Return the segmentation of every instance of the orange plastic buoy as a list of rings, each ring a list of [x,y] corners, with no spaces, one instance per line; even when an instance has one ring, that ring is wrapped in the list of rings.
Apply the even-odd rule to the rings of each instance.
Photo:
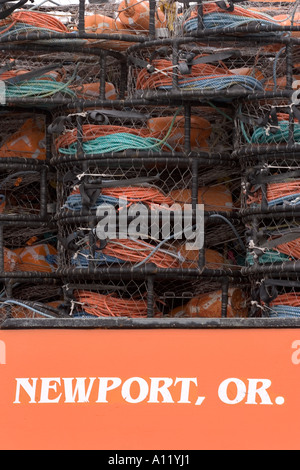
[[[200,148],[208,146],[207,140],[211,134],[212,130],[210,122],[203,118],[192,115],[191,120],[190,141],[191,147],[195,147]],[[171,131],[166,142],[175,150],[179,150],[184,145],[185,137],[185,120],[184,116],[177,116],[175,120]],[[164,117],[158,117],[149,119],[147,122],[148,127],[151,133],[158,139],[163,139],[166,135],[171,127],[174,116],[166,116]]]
[[[208,211],[217,210],[229,211],[232,210],[233,206],[232,194],[226,185],[222,184],[223,185],[219,185],[208,187],[202,187],[198,188],[198,204],[204,204],[204,210]],[[170,196],[175,200],[173,201],[183,206],[185,204],[191,204],[191,189],[178,189],[170,192]]]
[[[76,88],[76,92],[79,97],[82,97],[88,100],[89,99],[99,99],[100,93],[100,82],[96,82],[94,83],[84,84]],[[116,90],[113,84],[109,82],[105,82],[105,98],[108,100],[115,100],[117,99],[117,95]]]
[[[291,15],[282,14],[273,17],[274,20],[278,21],[279,25],[284,26],[291,26],[292,22],[292,20]],[[299,26],[300,22],[300,13],[295,13],[295,14],[293,17],[293,25],[295,26]],[[294,37],[300,37],[300,31],[292,31],[291,34]]]
[[[45,125],[43,120],[30,118],[23,124],[19,131],[18,131],[8,138],[0,148],[0,157],[14,157],[31,158],[41,160],[45,160],[46,156],[45,133]]]
[[[118,11],[118,17],[120,21],[125,27],[129,27],[130,29],[140,31],[144,31],[149,30],[150,9],[148,1],[137,2],[136,0],[124,0],[119,4]],[[155,28],[162,28],[166,27],[166,18],[163,12],[158,8],[155,13]]]
[[[108,34],[117,32],[117,27],[114,18],[94,13],[95,14],[87,15],[85,17],[85,29],[86,33],[101,34]]]
[[[192,317],[221,317],[222,297],[222,291],[220,290],[201,294],[190,300],[186,305],[184,309],[185,313],[185,316]],[[230,288],[228,291],[228,298],[227,317],[246,317],[248,312],[247,303],[247,298],[245,292],[239,288]]]
[[[214,250],[206,248],[205,251],[205,267],[211,269],[219,269],[227,263],[225,258],[218,252]],[[198,267],[199,250],[187,250],[184,243],[179,249],[180,254],[182,255],[185,260],[181,263],[183,268],[194,268]]]
[[[56,269],[55,256],[57,255],[57,251],[52,245],[46,244],[39,244],[41,245],[29,246],[23,248],[15,249],[14,251],[19,257],[19,266],[20,271],[52,272]]]
[[[93,34],[121,34],[131,35],[136,33],[130,29],[130,28],[120,22],[119,18],[115,19],[107,16],[95,14],[85,16],[85,29],[86,33]],[[125,50],[134,43],[126,41],[120,40],[116,40],[100,39],[101,45],[104,49],[109,49],[121,51]],[[88,41],[91,43],[98,43],[98,39],[89,39]]]

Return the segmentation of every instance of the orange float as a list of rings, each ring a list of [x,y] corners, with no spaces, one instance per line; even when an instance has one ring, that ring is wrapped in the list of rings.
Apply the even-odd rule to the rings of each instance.
[[[201,294],[192,299],[184,306],[180,308],[177,308],[170,313],[171,316],[197,317],[212,318],[220,318],[222,309],[222,291],[220,290],[210,292]],[[247,303],[247,297],[244,291],[239,288],[229,288],[228,292],[228,296],[227,317],[246,317],[248,312]]]
[[[12,157],[31,158],[39,160],[45,160],[46,156],[45,141],[45,127],[43,119],[34,119],[30,118],[24,122],[20,130],[9,137],[0,148],[0,157],[8,158]]]
[[[206,187],[202,187],[198,188],[198,204],[204,204],[204,210],[208,211],[219,210],[228,211],[232,210],[233,206],[232,194],[226,185],[222,184],[216,186]],[[170,196],[172,197],[175,202],[183,206],[185,204],[191,204],[192,200],[191,195],[191,189],[178,189],[170,192]]]
[[[115,19],[107,16],[93,13],[95,14],[85,16],[85,32],[89,34],[122,34],[131,35],[136,33],[130,29],[130,28],[120,22],[119,18]],[[118,40],[113,40],[101,39],[101,46],[105,49],[109,49],[121,51],[125,50],[134,43],[126,41]],[[98,42],[98,39],[89,39],[90,43]]]
[[[124,0],[119,4],[118,11],[118,17],[120,22],[127,28],[138,31],[145,31],[149,30],[150,9],[148,1],[137,2],[136,0]],[[155,28],[162,28],[166,27],[166,18],[163,12],[158,8],[155,13]]]
[[[76,92],[78,96],[88,100],[89,99],[99,99],[100,95],[100,82],[96,82],[94,83],[84,84],[76,88]],[[115,100],[117,99],[117,95],[116,90],[113,84],[109,82],[105,82],[105,99],[110,100]]]
[[[225,258],[218,252],[214,250],[206,248],[205,251],[205,267],[211,269],[219,269],[227,263]],[[183,244],[179,249],[179,251],[184,258],[186,260],[182,262],[182,268],[197,268],[198,266],[199,250],[187,250]]]
[[[190,139],[191,147],[203,148],[203,147],[207,148],[208,144],[207,140],[211,134],[212,130],[210,122],[203,118],[195,116],[191,116],[191,122]],[[166,142],[175,150],[180,150],[180,147],[184,145],[185,135],[185,120],[184,116],[177,116],[175,120],[171,131]],[[164,117],[160,117],[152,118],[147,121],[147,125],[151,133],[158,139],[163,139],[166,135],[171,127],[174,116],[166,116]]]
[[[87,15],[85,17],[85,29],[86,33],[101,34],[106,34],[117,33],[118,31],[114,18],[94,13],[95,14]]]
[[[287,16],[286,14],[277,15],[272,18],[277,21],[282,26],[291,26],[293,20],[293,25],[298,26],[299,26],[300,22],[300,13],[295,13],[292,20],[291,17],[291,15]],[[292,31],[291,35],[294,37],[300,37],[300,31]]]
[[[14,251],[19,257],[19,265],[18,267],[20,271],[52,272],[56,269],[55,256],[57,255],[57,251],[52,245],[46,244],[38,244],[40,245],[29,246],[21,248],[15,249]]]

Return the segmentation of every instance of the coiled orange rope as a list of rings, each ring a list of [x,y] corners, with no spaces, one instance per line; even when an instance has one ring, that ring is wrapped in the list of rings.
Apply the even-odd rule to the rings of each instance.
[[[158,268],[175,268],[181,266],[178,260],[179,256],[173,248],[173,257],[171,254],[171,249],[169,246],[168,250],[158,249],[156,252],[154,246],[144,241],[135,241],[131,239],[121,239],[119,240],[109,240],[106,246],[102,251],[103,255],[106,256],[116,258],[126,262],[135,263],[139,263],[144,261],[146,257],[152,253],[151,257],[146,262],[154,263]]]
[[[154,73],[150,74],[145,68],[138,74],[136,88],[139,89],[152,89],[164,86],[170,86],[174,72],[174,70],[172,62],[166,59],[157,59],[152,62],[153,67],[156,69]],[[185,78],[185,84],[194,82],[195,78],[198,80],[204,79],[208,76],[211,78],[221,78],[222,76],[235,75],[222,63],[216,67],[210,64],[194,64],[191,70],[191,73],[184,76],[179,73],[179,78]],[[204,56],[207,54],[197,55],[196,59]]]
[[[0,35],[6,32],[13,27],[18,23],[24,24],[53,31],[64,33],[68,33],[69,31],[67,27],[60,21],[56,18],[44,13],[31,11],[22,10],[12,13],[7,19],[0,21],[0,28],[7,26],[7,28],[0,30]]]
[[[75,301],[82,305],[82,310],[91,315],[98,317],[127,317],[136,318],[147,317],[147,303],[145,299],[121,298],[114,294],[105,295],[88,291],[80,290],[75,293]]]
[[[157,205],[172,206],[174,202],[173,198],[169,196],[164,194],[160,189],[150,185],[148,186],[124,186],[120,185],[112,188],[103,188],[101,192],[102,195],[111,197],[117,200],[126,200],[130,206],[132,203],[143,203],[148,205],[151,207]],[[79,188],[76,188],[72,191],[71,196],[80,193]]]
[[[266,197],[268,202],[274,201],[274,200],[300,193],[300,179],[292,182],[275,183],[271,183],[267,186],[267,190]],[[247,204],[249,205],[256,204],[260,204],[262,201],[262,194],[260,189],[253,195],[249,195],[247,199]]]
[[[145,129],[140,129],[130,128],[122,126],[106,125],[100,125],[84,124],[82,127],[82,131],[83,143],[100,137],[118,133],[127,133],[143,137],[149,137],[150,135],[149,130]],[[56,139],[56,149],[69,147],[71,145],[77,140],[77,128],[68,131]],[[155,137],[152,133],[150,137]]]

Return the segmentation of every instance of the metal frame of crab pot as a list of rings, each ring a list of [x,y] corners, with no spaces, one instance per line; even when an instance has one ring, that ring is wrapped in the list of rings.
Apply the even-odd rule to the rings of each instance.
[[[79,39],[91,39],[115,41],[134,42],[142,42],[146,41],[151,37],[155,37],[155,24],[156,0],[150,0],[149,5],[149,28],[144,34],[134,35],[130,34],[106,33],[94,33],[86,32],[85,27],[85,20],[86,6],[89,2],[86,0],[78,0],[78,24],[77,31],[75,30],[70,33],[66,33],[54,31],[47,31],[39,32],[41,31],[22,32],[17,35],[14,42],[21,41],[34,41],[40,39],[70,39],[74,40]],[[2,19],[4,19],[15,10],[19,8],[19,3],[15,5],[11,5],[7,12],[5,10],[1,12]],[[11,38],[0,38],[0,43],[10,42]],[[26,4],[28,0],[26,0],[21,3],[24,10],[28,9]],[[64,12],[64,6],[60,7]],[[65,9],[69,7],[66,5]]]
[[[32,107],[38,110],[45,110],[46,106],[49,106],[49,111],[53,111],[57,108],[75,109],[79,107],[91,107],[100,102],[104,106],[115,107],[113,106],[124,103],[126,93],[128,66],[126,55],[120,52],[102,49],[96,46],[92,47],[87,47],[81,46],[75,43],[60,44],[57,42],[51,45],[51,41],[46,41],[42,44],[40,43],[30,42],[21,44],[10,42],[1,44],[1,51],[14,52],[18,53],[22,52],[23,56],[26,57],[26,51],[37,54],[40,53],[68,53],[73,54],[80,53],[90,55],[99,59],[99,95],[98,99],[92,100],[86,100],[79,98],[74,99],[61,96],[50,96],[49,98],[29,97],[6,97],[6,105],[10,110],[12,106],[25,108]],[[115,59],[120,71],[120,89],[116,100],[107,100],[105,87],[106,81],[107,63],[109,58]]]
[[[197,153],[189,152],[189,138],[185,139],[187,150],[186,156],[182,153],[176,153],[158,152],[154,154],[143,152],[124,152],[120,157],[120,153],[96,155],[92,157],[85,155],[82,149],[82,141],[80,129],[82,118],[79,114],[77,132],[77,145],[78,151],[75,157],[71,156],[54,157],[51,162],[56,169],[59,178],[62,173],[67,171],[70,165],[79,167],[83,173],[94,166],[105,169],[110,168],[117,168],[126,170],[128,168],[150,168],[164,166],[168,169],[180,168],[190,170],[191,207],[193,224],[196,219],[196,211],[198,202],[199,168],[226,168],[230,171],[237,171],[237,162],[230,158],[230,154],[211,154],[203,152]],[[97,225],[101,218],[96,216],[96,210],[92,211],[88,207],[84,207],[77,213],[70,211],[61,214],[57,213],[55,218],[60,228],[69,224],[76,226],[85,224],[89,227]],[[210,212],[206,211],[204,215],[204,223],[212,226],[220,222],[223,217],[224,224],[224,217],[228,220],[228,224],[240,224],[238,211],[215,210]],[[115,271],[116,267],[83,269],[63,268],[58,267],[58,272],[63,275],[77,276],[80,271],[82,276],[96,276],[111,270]],[[199,251],[199,267],[195,269],[164,269],[152,268],[153,272],[178,273],[184,272],[188,275],[197,275],[204,270],[205,258],[204,253],[205,247]],[[95,181],[91,181],[89,176],[83,176],[79,183],[87,189],[97,189],[101,191],[102,179],[97,177]],[[187,105],[185,129],[188,137],[190,126],[190,109]],[[228,270],[217,269],[207,271],[219,276]],[[132,269],[136,272],[144,272],[144,267]],[[117,179],[116,185],[120,184]],[[146,272],[150,268],[146,267]]]
[[[132,282],[140,286],[145,284],[147,291],[146,299],[147,307],[147,317],[140,320],[155,319],[155,303],[157,295],[157,285],[154,283],[159,283],[163,291],[159,295],[164,298],[164,296],[174,299],[176,298],[186,302],[192,299],[194,294],[190,291],[181,292],[175,291],[164,287],[164,282],[172,281],[184,283],[187,279],[184,275],[180,276],[176,275],[168,276],[167,274],[151,272],[151,268],[147,274],[139,273],[134,273],[130,270],[117,269],[113,272],[107,273],[101,276],[101,282],[95,283],[95,279],[86,281],[83,285],[82,279],[63,277],[64,281],[65,302],[73,300],[73,296],[74,290],[109,291],[117,291],[121,289],[118,285],[118,281]],[[221,307],[220,318],[227,318],[228,300],[228,291],[231,286],[236,285],[249,287],[247,283],[242,277],[233,277],[224,275],[218,278],[213,276],[209,273],[199,275],[192,280],[200,283],[204,281],[213,282],[222,291],[221,300]],[[157,319],[157,325],[168,316],[163,313],[162,317]],[[106,319],[98,317],[98,320],[100,325]],[[185,317],[184,320],[188,321],[192,318]],[[173,317],[173,321],[176,322],[176,317]],[[207,320],[202,316],[203,321]],[[131,320],[137,320],[132,318]]]
[[[240,55],[239,51],[245,46],[252,46],[255,44],[262,46],[270,46],[276,44],[281,44],[285,49],[285,66],[286,86],[280,90],[273,90],[253,91],[230,88],[223,90],[210,89],[196,90],[186,90],[178,86],[178,75],[173,73],[171,90],[159,90],[153,89],[137,90],[139,91],[129,98],[133,100],[140,98],[149,102],[158,101],[162,103],[166,103],[176,101],[191,101],[196,99],[205,100],[238,100],[249,99],[253,100],[279,98],[283,98],[290,99],[294,91],[293,88],[293,50],[300,45],[300,38],[286,37],[247,37],[238,37],[239,45],[233,44],[237,40],[237,36],[226,36],[223,30],[216,35],[210,35],[206,31],[201,39],[201,43],[210,43],[220,47],[220,40],[228,47],[232,44],[231,54]],[[150,40],[144,43],[137,44],[130,47],[126,53],[129,66],[135,65],[141,68],[141,70],[147,66],[149,73],[151,73],[151,61],[147,62],[135,56],[136,53],[141,53],[144,49],[149,48],[155,49],[154,60],[161,51],[164,56],[166,48],[170,48],[171,52],[173,68],[179,65],[180,46],[199,42],[201,37],[189,36],[187,37],[176,37]],[[193,65],[188,56],[187,59],[187,66]]]
[[[259,107],[260,99],[258,100],[252,96],[236,101],[234,115],[235,126],[233,134],[233,145],[232,158],[238,159],[243,172],[244,160],[256,162],[266,162],[270,159],[279,160],[283,158],[289,161],[300,159],[300,141],[295,140],[295,118],[300,122],[300,107],[293,102],[292,95],[295,90],[289,96],[283,97],[281,93],[275,92],[273,96],[262,100],[265,104],[269,104],[270,108],[265,114],[257,118],[250,117],[243,114],[240,111],[243,105],[250,105],[253,107]],[[284,113],[288,115],[288,135],[286,142],[278,143],[245,143],[241,144],[239,140],[242,134],[241,130],[237,128],[239,121],[257,128],[261,128],[268,127],[271,134],[272,132],[272,126],[276,133],[278,124],[277,113]]]

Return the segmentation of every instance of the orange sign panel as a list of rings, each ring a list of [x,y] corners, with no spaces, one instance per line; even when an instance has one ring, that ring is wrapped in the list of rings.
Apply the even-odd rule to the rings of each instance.
[[[93,329],[86,330],[0,330],[0,412],[1,418],[0,449],[56,449],[143,450],[184,449],[188,450],[215,449],[300,449],[300,331],[296,329],[210,329],[112,330]]]

